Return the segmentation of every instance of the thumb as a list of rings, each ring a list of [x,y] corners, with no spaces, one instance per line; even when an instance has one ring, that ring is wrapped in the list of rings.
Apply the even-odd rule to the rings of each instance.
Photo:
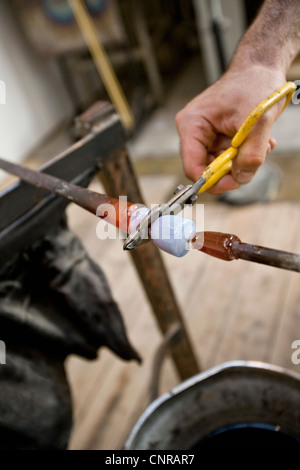
[[[262,115],[240,148],[237,157],[234,159],[231,172],[234,180],[239,184],[244,184],[250,182],[258,169],[265,159],[268,150],[272,126],[275,119],[271,113],[267,113]]]

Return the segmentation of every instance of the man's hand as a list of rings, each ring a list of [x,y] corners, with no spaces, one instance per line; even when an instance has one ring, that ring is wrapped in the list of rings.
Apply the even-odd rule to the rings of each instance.
[[[261,100],[265,98],[286,82],[284,74],[278,70],[258,64],[243,70],[233,67],[219,80],[194,99],[182,110],[176,115],[176,122],[179,135],[184,169],[187,176],[194,181],[198,179],[205,168],[212,160],[230,146],[232,138],[252,110]],[[285,103],[284,97],[280,102],[276,104],[260,118],[241,147],[237,156],[233,161],[232,172],[221,179],[209,192],[217,194],[238,188],[241,184],[248,183],[264,160],[267,154],[276,144],[275,140],[270,137],[272,126],[274,122],[278,117]]]
[[[293,60],[300,51],[300,0],[265,0],[259,14],[242,39],[228,71],[223,77],[188,104],[177,116],[176,121],[179,134],[184,168],[187,176],[194,181],[198,179],[204,169],[213,159],[230,146],[232,138],[255,106],[286,82],[285,76]],[[270,150],[274,147],[275,141],[270,136],[272,125],[279,115],[284,105],[284,98],[260,118],[241,147],[233,162],[231,175],[224,176],[210,191],[215,194],[234,189],[240,185],[250,181]]]

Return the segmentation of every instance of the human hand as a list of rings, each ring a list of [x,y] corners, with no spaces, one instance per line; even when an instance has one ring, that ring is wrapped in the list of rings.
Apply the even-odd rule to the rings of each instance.
[[[230,146],[232,138],[255,106],[287,81],[280,70],[255,64],[246,69],[235,68],[229,69],[222,78],[195,98],[182,110],[176,115],[176,122],[179,135],[184,171],[191,180],[196,181],[210,162]],[[215,195],[238,188],[242,184],[250,182],[269,151],[275,147],[276,143],[270,136],[273,124],[280,114],[286,99],[282,99],[269,110],[263,114],[239,149],[238,154],[233,161],[231,174],[225,176],[208,191]]]

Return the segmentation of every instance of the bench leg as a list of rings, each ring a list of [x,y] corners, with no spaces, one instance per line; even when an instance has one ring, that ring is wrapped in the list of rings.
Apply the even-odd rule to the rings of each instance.
[[[170,352],[178,372],[181,379],[184,380],[198,373],[200,369],[197,360],[186,331],[180,310],[173,292],[160,252],[154,244],[149,242],[130,252],[134,263],[153,310],[155,316],[162,333],[165,335],[175,323],[180,324],[180,333],[178,336],[178,340]],[[103,184],[107,193],[112,196],[127,195],[129,201],[136,203],[143,203],[143,201],[136,177],[126,149],[125,148],[114,153],[104,160],[100,175]]]

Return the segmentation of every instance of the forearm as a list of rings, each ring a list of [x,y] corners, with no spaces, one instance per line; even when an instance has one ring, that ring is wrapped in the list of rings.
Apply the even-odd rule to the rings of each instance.
[[[262,8],[259,14],[244,36],[233,59],[230,69],[237,69],[244,66],[248,69],[250,64],[254,65],[256,64],[276,68],[282,71],[286,74],[293,60],[300,51],[300,0],[265,0]]]

